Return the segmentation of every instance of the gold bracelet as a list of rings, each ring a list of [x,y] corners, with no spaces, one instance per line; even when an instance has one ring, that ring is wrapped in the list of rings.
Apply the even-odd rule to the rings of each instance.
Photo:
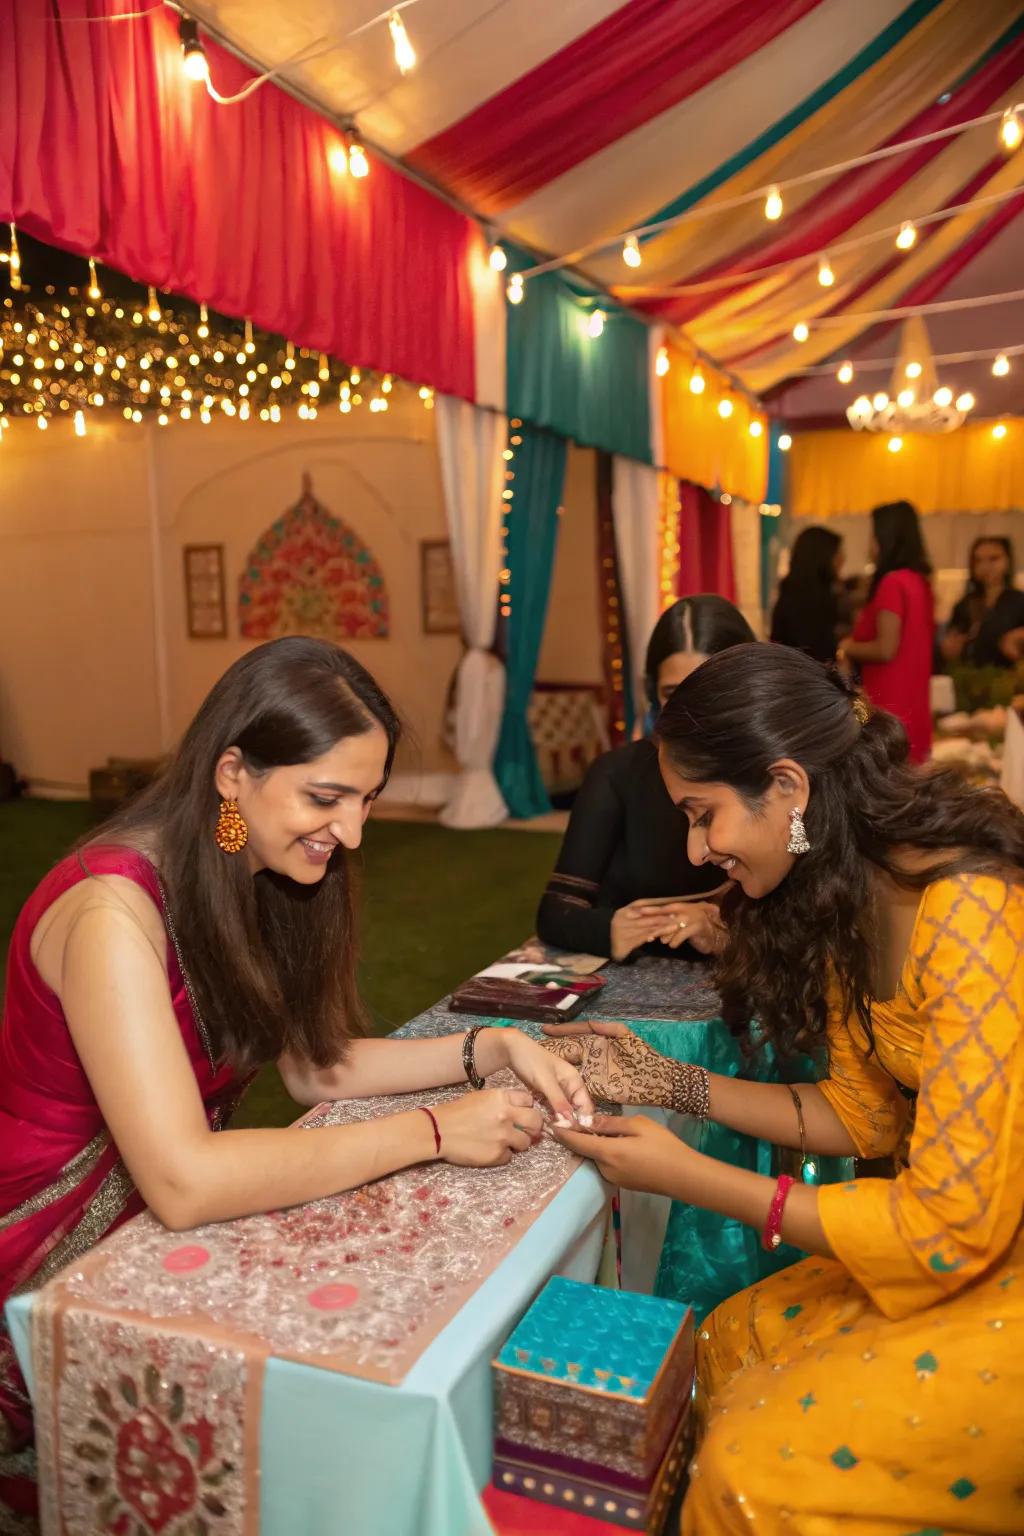
[[[801,1180],[805,1182],[813,1182],[817,1174],[816,1164],[808,1161],[806,1153],[806,1146],[805,1125],[801,1099],[796,1087],[791,1084],[787,1085],[796,1109],[798,1130],[800,1143],[800,1172]]]

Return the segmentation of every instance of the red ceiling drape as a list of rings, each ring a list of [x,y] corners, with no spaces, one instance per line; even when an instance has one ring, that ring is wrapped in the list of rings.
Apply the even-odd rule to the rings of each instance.
[[[220,106],[182,73],[176,23],[168,9],[133,21],[87,21],[127,7],[119,0],[0,0],[0,216],[46,242],[99,259],[138,280],[187,297],[363,367],[384,369],[466,399],[474,396],[473,327],[469,256],[477,235],[470,221],[378,161],[362,181],[331,167],[330,150],[342,141],[333,126],[268,82],[240,105]],[[244,65],[206,40],[212,78],[222,94],[231,94],[251,78]]]

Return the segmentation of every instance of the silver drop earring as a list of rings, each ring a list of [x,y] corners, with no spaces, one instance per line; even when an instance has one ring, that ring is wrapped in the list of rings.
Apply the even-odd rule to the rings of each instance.
[[[792,855],[800,855],[808,853],[811,848],[802,814],[799,808],[794,808],[789,812],[790,822],[790,831],[786,851]]]

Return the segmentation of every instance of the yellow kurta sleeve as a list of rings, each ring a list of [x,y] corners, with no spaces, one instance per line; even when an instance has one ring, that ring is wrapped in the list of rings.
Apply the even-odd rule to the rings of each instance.
[[[1021,1222],[1024,1187],[1024,890],[990,877],[967,875],[935,883],[925,894],[915,931],[906,984],[909,1005],[920,1012],[924,1026],[917,1112],[907,1169],[894,1180],[860,1180],[819,1190],[819,1212],[830,1247],[888,1318],[902,1318],[964,1287],[996,1262],[1008,1248]]]

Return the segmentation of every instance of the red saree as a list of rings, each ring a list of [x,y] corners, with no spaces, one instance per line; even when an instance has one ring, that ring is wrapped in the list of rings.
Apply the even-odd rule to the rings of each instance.
[[[116,874],[139,884],[163,912],[159,882],[154,867],[137,851],[112,846],[92,848],[64,859],[41,882],[20,913],[11,941],[0,1046],[0,1529],[32,1529],[36,1508],[31,1407],[3,1319],[3,1305],[14,1292],[36,1288],[144,1206],[111,1140],[72,1041],[59,1000],[40,978],[30,956],[30,940],[43,914],[68,889],[89,875]],[[167,972],[173,1007],[212,1128],[223,1126],[244,1085],[233,1067],[210,1061],[190,1004],[172,944],[168,938]]]

